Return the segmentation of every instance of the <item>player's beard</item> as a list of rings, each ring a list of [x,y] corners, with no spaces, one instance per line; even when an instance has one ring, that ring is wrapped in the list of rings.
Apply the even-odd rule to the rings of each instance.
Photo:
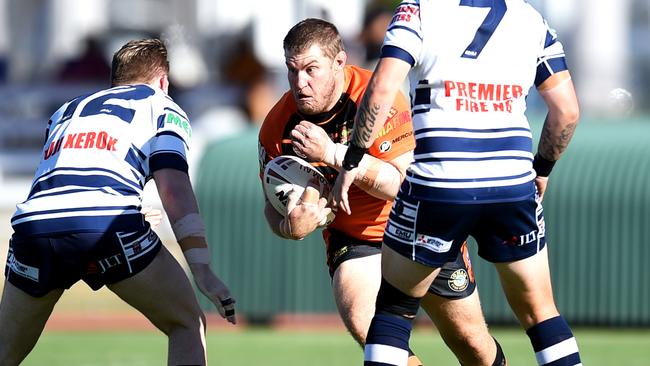
[[[324,87],[317,92],[308,100],[303,101],[297,100],[297,108],[302,114],[309,115],[313,115],[328,112],[339,98],[339,96],[335,96],[334,93],[336,89],[336,84],[334,75],[332,75],[325,84]]]

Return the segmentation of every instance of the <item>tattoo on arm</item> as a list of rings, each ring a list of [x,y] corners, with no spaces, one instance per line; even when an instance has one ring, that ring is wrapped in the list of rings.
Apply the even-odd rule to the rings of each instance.
[[[358,146],[366,146],[367,143],[372,141],[372,131],[377,121],[377,117],[381,107],[377,104],[370,106],[369,101],[366,94],[366,97],[364,97],[358,111],[353,133],[350,142]],[[371,92],[368,89],[365,93]]]
[[[539,152],[541,156],[549,160],[553,160],[554,161],[559,159],[561,154],[566,150],[576,128],[576,123],[569,124],[561,131],[559,135],[555,136],[550,129],[545,122],[545,124],[541,134],[539,146]]]

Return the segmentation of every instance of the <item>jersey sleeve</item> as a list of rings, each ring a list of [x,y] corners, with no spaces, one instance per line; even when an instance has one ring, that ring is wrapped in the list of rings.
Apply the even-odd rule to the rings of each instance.
[[[53,127],[59,123],[63,117],[64,114],[71,102],[67,102],[56,111],[52,115],[48,120],[45,132],[45,136],[44,140],[45,142],[48,140],[51,130],[52,132]]]
[[[417,63],[419,55],[423,45],[423,40],[420,15],[420,6],[419,1],[412,1],[402,1],[396,9],[392,19],[387,29],[381,53],[381,57],[392,57],[400,59],[408,63],[413,66]]]
[[[549,27],[546,21],[544,21],[544,26],[545,36],[543,46],[537,59],[537,65],[535,81],[535,86],[538,87],[547,79],[554,74],[568,69],[565,57],[565,53],[562,44],[558,39],[555,31]]]
[[[377,138],[369,150],[369,154],[385,161],[389,161],[415,148],[415,142],[411,115],[408,102],[403,94],[399,92],[384,125]]]
[[[289,95],[285,94],[269,112],[262,123],[258,137],[258,150],[259,172],[260,179],[262,178],[264,169],[267,163],[271,160],[281,155],[282,136],[283,130],[291,114],[287,102]]]
[[[173,103],[165,104],[161,114],[157,117],[157,128],[156,133],[152,140],[151,152],[149,165],[152,173],[163,168],[168,168],[188,172],[187,155],[189,148],[189,143],[192,133],[192,129],[186,114],[180,107]]]

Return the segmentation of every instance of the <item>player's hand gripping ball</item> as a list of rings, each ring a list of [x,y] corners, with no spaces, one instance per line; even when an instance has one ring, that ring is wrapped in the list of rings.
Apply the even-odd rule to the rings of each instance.
[[[316,204],[321,197],[327,198],[331,189],[330,185],[324,176],[310,164],[304,160],[294,156],[284,155],[275,158],[268,162],[264,170],[263,183],[264,190],[268,200],[278,213],[283,216],[287,216],[287,204],[289,196],[292,192],[302,198],[302,202]],[[334,213],[330,213],[320,226],[325,226],[331,223],[335,217]]]

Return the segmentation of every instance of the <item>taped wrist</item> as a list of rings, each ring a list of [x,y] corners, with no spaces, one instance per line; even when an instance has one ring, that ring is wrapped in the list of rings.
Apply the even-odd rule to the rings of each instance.
[[[543,157],[537,152],[533,160],[533,168],[537,174],[537,176],[544,177],[548,177],[550,174],[556,162],[556,161],[547,160],[547,159]]]
[[[348,171],[358,167],[359,163],[368,149],[364,147],[358,146],[352,143],[350,143],[345,154],[342,165],[342,168]]]
[[[411,297],[405,294],[390,284],[383,277],[377,297],[375,314],[382,314],[389,315],[405,319],[412,322],[416,315],[420,304],[420,298]]]
[[[329,165],[334,167],[341,168],[343,163],[344,158],[347,150],[346,146],[340,143],[334,143],[331,140],[326,149],[325,155],[323,159],[323,162]]]
[[[198,213],[190,213],[175,221],[171,226],[176,238],[179,242],[182,240],[193,236],[205,238],[205,226],[202,219]]]
[[[192,248],[184,251],[183,254],[188,264],[210,264],[211,260],[210,250],[206,247],[201,248]]]

